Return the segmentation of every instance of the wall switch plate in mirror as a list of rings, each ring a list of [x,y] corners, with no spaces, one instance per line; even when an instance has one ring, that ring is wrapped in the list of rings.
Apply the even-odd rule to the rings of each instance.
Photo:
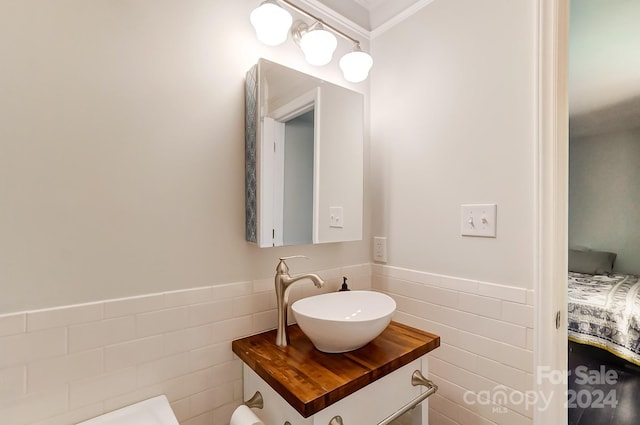
[[[343,208],[341,207],[330,207],[330,227],[338,228],[342,228],[343,226]]]

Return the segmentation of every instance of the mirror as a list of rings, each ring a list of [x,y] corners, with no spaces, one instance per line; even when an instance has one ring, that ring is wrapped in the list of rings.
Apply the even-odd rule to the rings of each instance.
[[[364,98],[361,94],[261,58],[247,73],[245,85],[246,240],[263,247],[362,240]]]

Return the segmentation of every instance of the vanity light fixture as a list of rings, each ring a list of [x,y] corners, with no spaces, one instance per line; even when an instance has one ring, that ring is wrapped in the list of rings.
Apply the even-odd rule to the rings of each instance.
[[[341,58],[339,65],[346,80],[355,83],[363,81],[368,77],[368,73],[373,64],[373,59],[369,54],[361,50],[359,41],[330,25],[323,22],[318,18],[293,4],[289,0],[265,0],[251,14],[250,19],[256,31],[258,39],[265,44],[275,46],[284,42],[290,29],[292,37],[302,50],[308,63],[315,66],[322,66],[329,63],[337,46],[337,40],[334,34],[338,35],[353,43],[354,47],[352,51]],[[309,26],[303,22],[299,22],[292,28],[292,15],[277,3],[280,1],[301,14],[314,20],[313,24]]]
[[[352,52],[348,53],[341,58],[339,62],[339,66],[343,72],[344,77],[347,81],[356,83],[363,81],[368,77],[368,73],[373,64],[373,60],[371,56],[361,50],[359,43],[356,43]]]
[[[326,30],[320,21],[317,21],[309,27],[302,22],[298,22],[291,32],[294,39],[300,47],[303,52],[308,63],[315,66],[322,66],[327,64],[332,60],[333,54],[337,46],[337,39],[331,32]]]
[[[257,38],[263,43],[270,46],[276,46],[285,42],[287,38],[288,32],[292,24],[292,17],[290,13],[278,5],[275,0],[265,0],[258,8],[254,9],[250,15],[250,20],[256,31]]]

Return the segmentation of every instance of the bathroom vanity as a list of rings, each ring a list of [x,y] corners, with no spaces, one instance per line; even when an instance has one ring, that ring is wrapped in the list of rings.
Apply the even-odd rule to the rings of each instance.
[[[276,330],[233,341],[232,350],[244,363],[244,398],[250,397],[257,391],[261,392],[265,406],[256,412],[266,425],[282,425],[288,422],[292,425],[320,425],[337,424],[334,418],[339,416],[344,425],[376,425],[419,397],[428,388],[412,384],[412,377],[417,369],[427,375],[427,361],[426,354],[440,345],[440,337],[396,322],[392,322],[379,336],[362,348],[345,353],[329,354],[317,350],[296,324],[288,327],[290,343],[285,347],[276,346]],[[419,419],[414,419],[413,424],[427,425],[426,411],[419,403],[416,409]]]

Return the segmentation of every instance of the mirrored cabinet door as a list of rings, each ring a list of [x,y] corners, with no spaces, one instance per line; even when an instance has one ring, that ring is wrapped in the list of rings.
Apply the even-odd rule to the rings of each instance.
[[[262,59],[247,73],[246,86],[245,148],[246,154],[246,239],[263,247],[362,240],[363,178],[363,142],[364,100],[361,94],[266,60]]]

